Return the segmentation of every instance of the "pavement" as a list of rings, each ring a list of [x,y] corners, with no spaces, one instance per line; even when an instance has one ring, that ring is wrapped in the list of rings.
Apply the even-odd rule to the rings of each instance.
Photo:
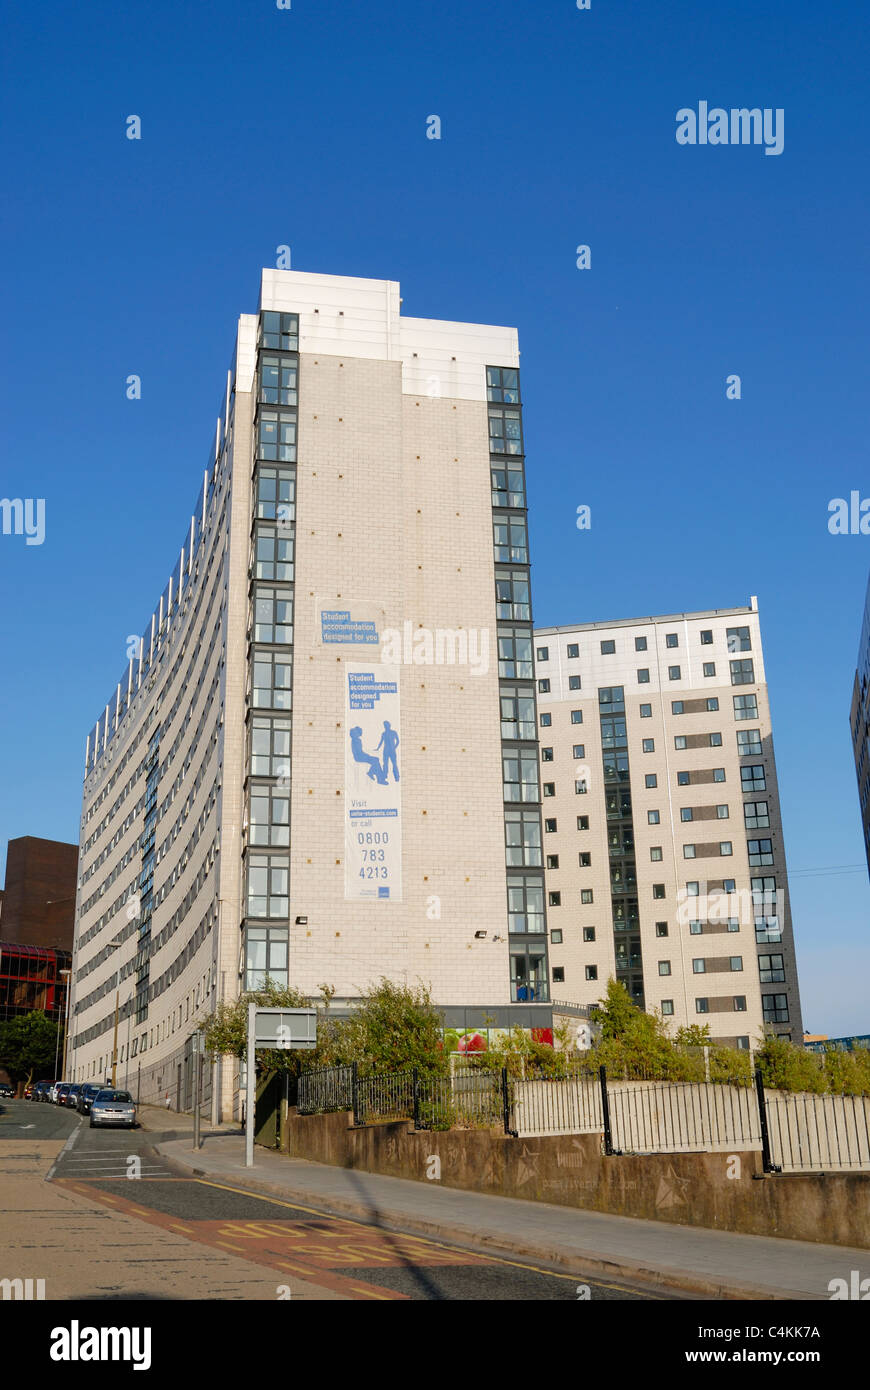
[[[829,1282],[858,1270],[861,1278],[870,1278],[870,1250],[740,1234],[616,1216],[512,1198],[505,1198],[300,1160],[257,1146],[252,1170],[245,1166],[244,1136],[236,1126],[203,1127],[201,1149],[193,1151],[193,1117],[142,1104],[138,1115],[158,1153],[180,1169],[215,1182],[279,1196],[322,1213],[354,1217],[391,1231],[420,1234],[483,1253],[521,1256],[582,1277],[608,1277],[703,1298],[770,1300],[829,1300]]]

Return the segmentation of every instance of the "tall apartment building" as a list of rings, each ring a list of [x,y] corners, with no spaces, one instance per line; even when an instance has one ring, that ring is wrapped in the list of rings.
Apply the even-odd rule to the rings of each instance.
[[[870,583],[868,583],[860,638],[850,714],[850,724],[856,768],[865,852],[870,870]]]
[[[192,1032],[213,1007],[270,978],[314,994],[326,982],[347,1005],[382,977],[429,986],[449,1026],[548,1026],[548,983],[524,464],[516,330],[404,317],[397,283],[265,270],[258,314],[242,314],[208,468],[168,586],[86,746],[69,1070],[76,1079],[103,1074],[111,1061],[116,1017],[124,1074],[141,1072],[142,1092],[188,1102]],[[215,1112],[227,1113],[237,1091],[228,1066],[215,1074]]]
[[[553,999],[587,1006],[602,997],[608,977],[615,976],[642,1007],[659,1012],[674,1025],[709,1024],[711,1037],[749,1048],[765,1030],[802,1041],[802,1027],[770,717],[757,605],[747,607],[538,630],[535,635],[549,932]]]

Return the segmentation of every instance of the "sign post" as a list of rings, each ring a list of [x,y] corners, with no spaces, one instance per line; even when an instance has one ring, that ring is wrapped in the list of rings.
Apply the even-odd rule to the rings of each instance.
[[[248,1007],[247,1038],[245,1134],[246,1140],[246,1167],[252,1167],[254,1159],[254,1130],[256,1095],[256,1047],[278,1050],[310,1050],[316,1046],[317,1013],[315,1009],[266,1007],[250,1003]]]

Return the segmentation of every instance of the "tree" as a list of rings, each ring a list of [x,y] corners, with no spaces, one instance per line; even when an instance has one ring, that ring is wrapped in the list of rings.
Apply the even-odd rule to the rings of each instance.
[[[35,1073],[54,1076],[55,1058],[57,1054],[59,1025],[52,1022],[42,1009],[20,1015],[0,1024],[0,1062],[6,1069],[14,1085],[29,1078]]]

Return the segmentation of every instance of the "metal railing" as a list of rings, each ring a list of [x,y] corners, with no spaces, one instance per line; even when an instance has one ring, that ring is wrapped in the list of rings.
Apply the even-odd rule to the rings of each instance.
[[[774,1171],[818,1171],[833,1170],[870,1171],[870,1097],[815,1093],[768,1092],[764,1099],[768,1138],[770,1165]]]
[[[353,1109],[353,1092],[354,1070],[352,1066],[335,1066],[301,1073],[298,1079],[297,1108],[299,1114],[316,1114]]]

